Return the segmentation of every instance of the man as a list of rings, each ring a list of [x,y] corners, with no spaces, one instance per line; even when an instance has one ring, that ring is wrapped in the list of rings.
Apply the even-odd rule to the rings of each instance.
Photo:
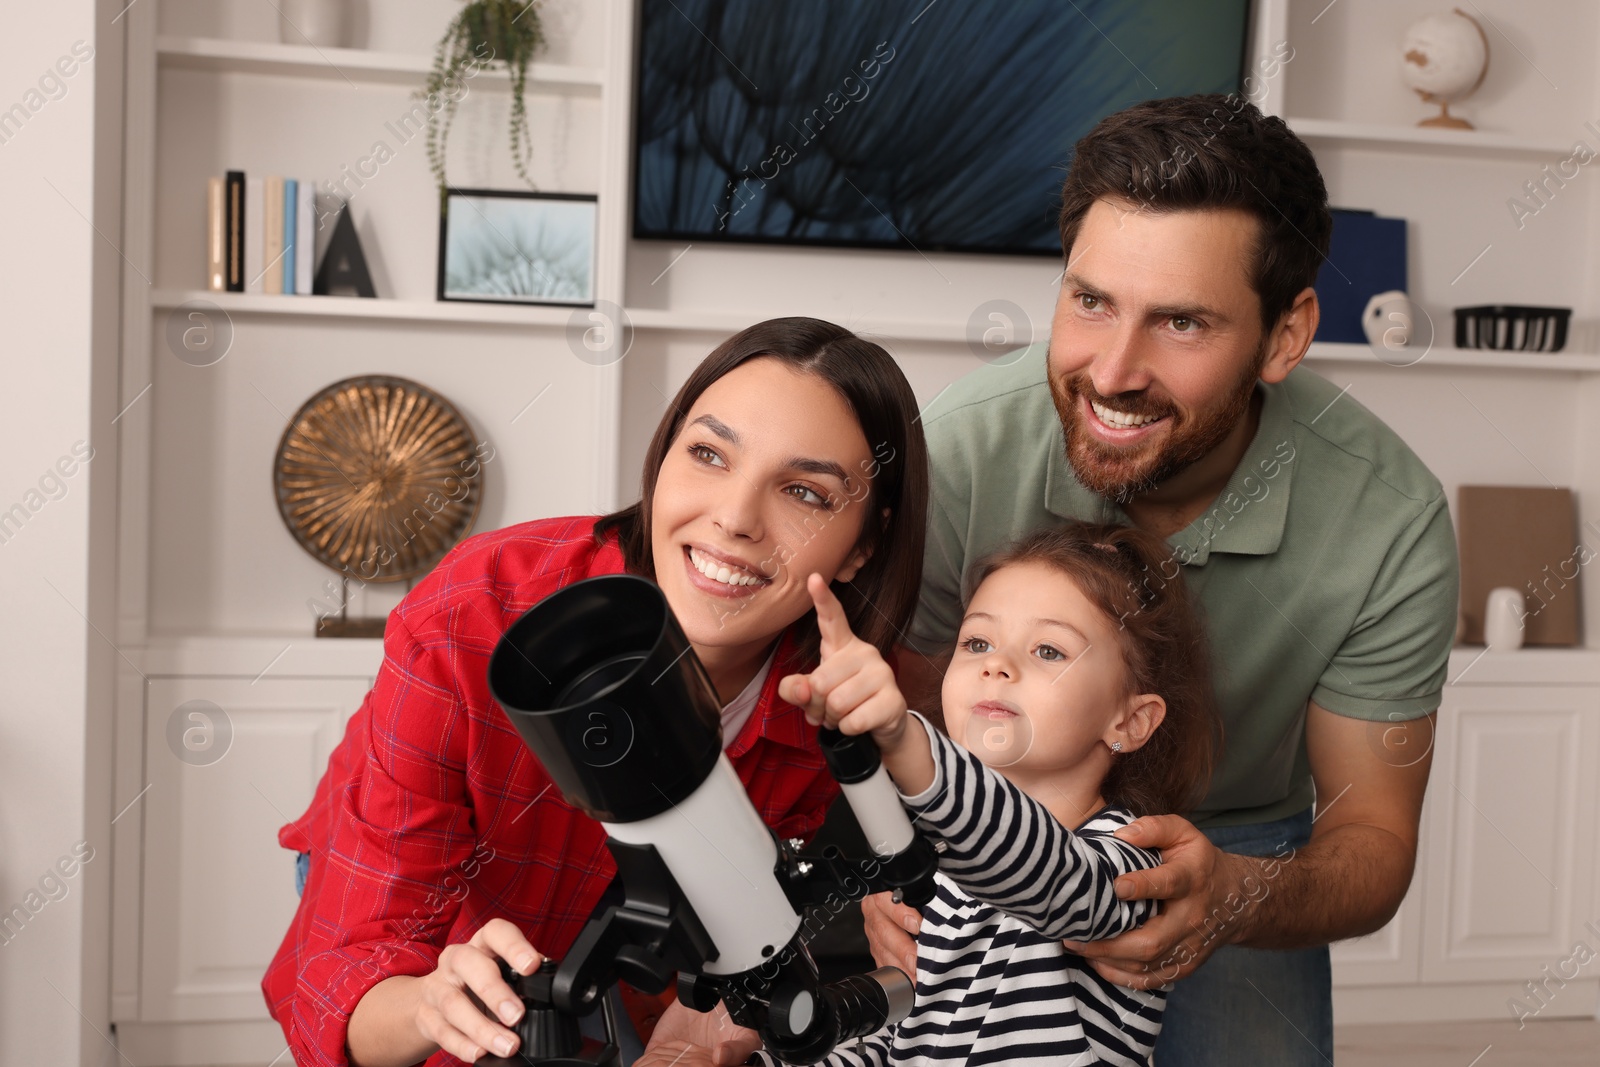
[[[1282,123],[1233,95],[1149,101],[1107,118],[1079,143],[1064,188],[1060,224],[1066,266],[1049,342],[964,377],[924,413],[934,481],[921,603],[899,669],[916,707],[938,710],[937,685],[960,621],[964,574],[979,557],[1021,534],[1070,519],[1129,522],[1168,539],[1173,564],[1144,580],[1153,587],[1181,573],[1206,610],[1226,738],[1208,798],[1190,817],[1146,817],[1117,835],[1163,852],[1162,866],[1118,880],[1119,897],[1161,899],[1160,913],[1138,931],[1077,946],[1105,979],[1137,989],[1175,980],[1155,1061],[1161,1065],[1333,1062],[1328,942],[1377,930],[1396,912],[1410,882],[1433,729],[1455,627],[1458,581],[1453,533],[1441,484],[1391,430],[1334,385],[1297,367],[1312,339],[1320,314],[1313,285],[1332,230],[1324,184],[1309,150]],[[863,909],[878,962],[914,968],[916,912],[876,896]]]

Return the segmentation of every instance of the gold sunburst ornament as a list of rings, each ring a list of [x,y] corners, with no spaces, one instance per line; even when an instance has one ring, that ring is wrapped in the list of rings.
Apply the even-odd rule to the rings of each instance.
[[[307,400],[290,421],[281,438],[273,468],[277,507],[291,535],[310,555],[339,574],[343,582],[396,582],[421,576],[470,531],[481,502],[482,475],[478,442],[463,417],[442,397],[418,383],[398,377],[371,375],[336,381]],[[339,619],[319,618],[318,635],[380,636],[384,620],[346,620],[342,605]]]

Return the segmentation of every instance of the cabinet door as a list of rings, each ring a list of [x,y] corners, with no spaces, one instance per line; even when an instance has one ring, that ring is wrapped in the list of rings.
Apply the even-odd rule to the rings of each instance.
[[[1527,979],[1570,953],[1593,887],[1596,791],[1593,769],[1600,747],[1600,689],[1584,686],[1448,686],[1441,711],[1439,739],[1429,789],[1432,800],[1432,845],[1427,880],[1422,977],[1427,982]]]
[[[367,678],[300,679],[154,678],[148,683],[146,709],[143,891],[139,1018],[145,1022],[267,1019],[259,983],[295,912],[294,855],[277,844],[277,828],[303,813],[348,720],[371,686]]]

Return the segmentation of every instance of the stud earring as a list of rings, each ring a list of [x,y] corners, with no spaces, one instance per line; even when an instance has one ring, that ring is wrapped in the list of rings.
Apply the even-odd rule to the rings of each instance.
[[[1110,745],[1112,752],[1120,752],[1123,746],[1121,741],[1115,741]]]

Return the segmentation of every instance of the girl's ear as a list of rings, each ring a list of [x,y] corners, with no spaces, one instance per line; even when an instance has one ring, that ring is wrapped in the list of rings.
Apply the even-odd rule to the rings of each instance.
[[[1137,750],[1145,744],[1164,720],[1166,709],[1164,698],[1154,694],[1141,694],[1129,698],[1124,710],[1108,727],[1102,739],[1109,746],[1120,741],[1120,748],[1114,751],[1124,754]]]

